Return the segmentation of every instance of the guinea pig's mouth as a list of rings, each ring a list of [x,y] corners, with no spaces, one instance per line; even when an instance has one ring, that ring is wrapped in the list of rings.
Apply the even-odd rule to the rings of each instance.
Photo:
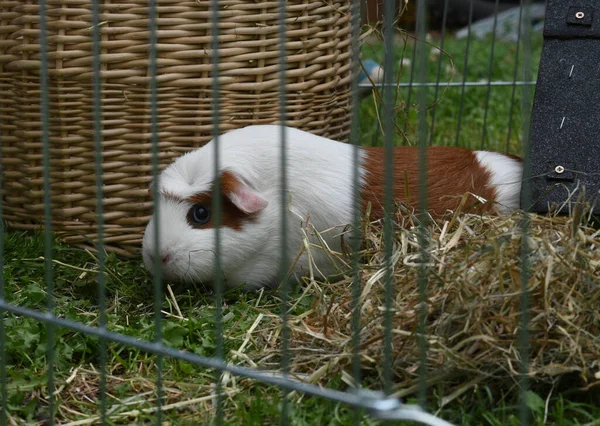
[[[195,289],[199,290],[204,293],[214,292],[214,283],[211,279],[206,281],[202,281],[194,283],[193,286]]]
[[[205,280],[201,280],[191,274],[182,274],[174,272],[169,272],[167,267],[163,275],[165,282],[169,282],[173,284],[180,290],[185,291],[190,290],[197,291],[199,290],[204,293],[212,292],[214,289],[215,281],[211,278]]]

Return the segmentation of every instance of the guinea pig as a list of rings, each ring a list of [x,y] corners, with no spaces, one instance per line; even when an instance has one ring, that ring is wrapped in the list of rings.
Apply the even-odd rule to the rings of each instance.
[[[341,230],[353,221],[354,149],[358,149],[359,166],[358,175],[362,210],[370,203],[372,221],[384,216],[384,152],[382,148],[359,148],[292,128],[275,125],[255,125],[231,131],[219,137],[219,173],[221,185],[220,268],[226,288],[241,286],[248,290],[276,286],[280,273],[282,200],[281,193],[281,133],[285,131],[287,163],[285,209],[287,220],[287,260],[291,266],[301,249],[309,223],[331,250],[341,252]],[[146,227],[143,241],[143,260],[149,270],[154,271],[154,261],[160,261],[165,279],[173,282],[211,283],[215,270],[215,217],[212,206],[215,165],[213,140],[201,148],[183,155],[165,169],[158,177],[158,198],[154,200],[159,212],[159,259],[154,259],[156,239],[155,230],[156,213]],[[471,193],[478,213],[505,214],[518,208],[523,165],[518,158],[498,153],[447,147],[432,147],[427,150],[428,210],[433,215],[441,215],[457,207],[465,193]],[[395,201],[418,206],[419,182],[418,149],[414,147],[397,147],[394,151]],[[325,277],[335,272],[335,266],[326,252],[312,249],[310,258],[305,251],[297,260],[291,274],[297,277],[308,275],[310,266],[317,277]],[[309,241],[317,241],[313,234]]]

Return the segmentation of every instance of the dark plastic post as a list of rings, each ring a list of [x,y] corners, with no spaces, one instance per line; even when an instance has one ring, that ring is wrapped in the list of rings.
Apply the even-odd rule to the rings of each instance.
[[[544,32],[544,40],[532,112],[530,140],[531,176],[531,201],[522,199],[522,207],[540,213],[557,210],[566,211],[569,199],[574,201],[584,194],[581,190],[585,187],[585,200],[592,202],[599,200],[600,182],[600,83],[600,3],[594,0],[548,0]]]

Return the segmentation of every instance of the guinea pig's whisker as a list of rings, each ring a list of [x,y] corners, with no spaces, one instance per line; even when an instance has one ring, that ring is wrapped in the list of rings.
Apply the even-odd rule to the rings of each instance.
[[[216,258],[217,256],[215,251],[211,249],[196,249],[194,250],[190,250],[188,253],[188,269],[185,271],[186,275],[190,271],[191,267],[191,257],[192,253],[201,252],[211,252],[215,257]],[[222,277],[223,283],[225,284],[227,283],[227,279],[223,269],[221,267],[220,270]],[[190,272],[190,278],[194,279],[193,275]]]

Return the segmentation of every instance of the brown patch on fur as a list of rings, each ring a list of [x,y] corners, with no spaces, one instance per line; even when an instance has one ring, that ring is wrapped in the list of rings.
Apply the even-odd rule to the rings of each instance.
[[[472,197],[468,199],[463,211],[478,213],[493,211],[493,202],[496,198],[496,190],[488,186],[490,173],[480,165],[474,152],[468,149],[449,147],[430,147],[427,153],[427,187],[427,209],[432,216],[441,216],[449,210],[455,210],[459,205],[464,193],[471,193],[490,201],[484,204]],[[416,209],[418,208],[419,192],[419,166],[418,147],[396,147],[394,151],[394,196],[396,202],[402,202]],[[364,148],[366,155],[363,164],[366,171],[365,184],[362,192],[363,208],[370,202],[372,206],[371,216],[374,220],[384,217],[385,166],[384,166],[384,148]]]
[[[247,214],[234,205],[227,195],[233,192],[241,183],[237,177],[231,172],[227,171],[223,171],[220,178],[221,188],[221,226],[231,228],[237,231],[241,231],[245,223],[254,219],[254,215]],[[211,210],[211,218],[206,224],[200,225],[194,224],[192,220],[192,209],[190,209],[187,215],[187,220],[189,225],[196,229],[209,229],[215,227],[214,215],[212,211],[213,194],[214,182],[210,191],[201,193],[188,197],[186,201],[195,204],[202,204]]]

